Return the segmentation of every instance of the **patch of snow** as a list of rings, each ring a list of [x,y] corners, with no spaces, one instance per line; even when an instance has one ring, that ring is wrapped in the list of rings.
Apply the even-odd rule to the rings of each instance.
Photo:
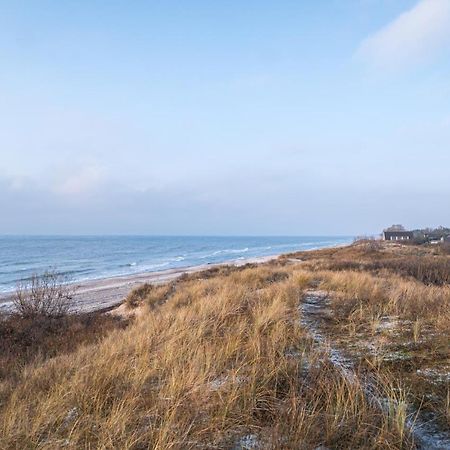
[[[436,369],[431,369],[428,368],[424,369],[419,369],[415,372],[419,375],[428,378],[432,378],[432,381],[442,383],[446,383],[450,382],[450,371],[441,372]]]
[[[64,420],[63,425],[65,427],[67,427],[75,421],[79,416],[79,411],[77,407],[73,407],[73,408],[69,410]]]
[[[285,356],[287,357],[298,358],[303,354],[297,350],[293,349],[287,349],[285,352]]]
[[[398,318],[389,316],[384,316],[380,318],[380,322],[377,326],[377,331],[388,330],[394,330],[397,328],[398,324]]]
[[[217,390],[229,383],[240,384],[244,382],[245,381],[245,377],[240,376],[232,377],[228,376],[225,376],[218,378],[210,382],[209,385],[212,390]]]
[[[261,448],[260,442],[258,438],[255,434],[248,434],[244,436],[242,436],[239,440],[239,441],[235,447],[234,446],[234,450],[255,450]]]

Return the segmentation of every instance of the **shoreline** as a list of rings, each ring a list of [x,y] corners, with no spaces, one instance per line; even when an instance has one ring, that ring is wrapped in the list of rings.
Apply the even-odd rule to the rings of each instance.
[[[261,264],[280,257],[283,253],[272,255],[242,259],[231,260],[218,263],[209,263],[198,265],[174,268],[151,272],[145,272],[126,275],[121,275],[78,282],[70,283],[77,287],[74,300],[74,312],[79,313],[99,312],[109,310],[119,306],[125,299],[131,290],[145,283],[160,284],[173,280],[185,274],[190,274],[216,267],[227,265],[241,266],[247,264]],[[4,313],[8,314],[12,309],[12,300],[14,292],[0,294],[0,314]]]
[[[87,313],[107,311],[115,308],[121,305],[129,293],[135,288],[145,283],[160,284],[174,280],[184,274],[190,274],[200,272],[212,268],[227,265],[241,266],[247,264],[262,264],[278,258],[284,255],[288,255],[296,251],[269,255],[237,259],[214,263],[208,263],[177,268],[173,268],[151,272],[144,272],[125,275],[119,275],[89,280],[70,283],[76,287],[73,312],[78,313]],[[12,310],[12,300],[15,292],[0,293],[0,314],[9,314]],[[351,245],[351,243],[342,243],[323,247],[317,247],[298,251],[306,252],[326,248],[336,248]]]

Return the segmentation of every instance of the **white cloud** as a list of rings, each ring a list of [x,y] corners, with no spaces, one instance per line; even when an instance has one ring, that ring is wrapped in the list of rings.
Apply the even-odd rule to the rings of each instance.
[[[27,184],[28,180],[26,177],[22,176],[14,176],[9,179],[9,188],[13,191],[19,191],[23,189]]]
[[[434,55],[437,51],[450,44],[450,0],[421,0],[411,9],[403,13],[392,22],[374,34],[366,38],[361,44],[356,54],[370,64],[381,68],[394,69],[422,62]]]
[[[61,194],[70,195],[77,195],[87,193],[97,188],[104,180],[104,174],[103,170],[95,166],[87,166],[72,174],[65,178],[62,182],[57,185],[56,191]]]

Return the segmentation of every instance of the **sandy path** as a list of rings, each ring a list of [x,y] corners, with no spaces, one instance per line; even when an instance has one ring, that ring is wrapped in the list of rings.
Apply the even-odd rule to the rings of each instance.
[[[300,312],[300,323],[310,334],[317,346],[325,350],[331,362],[342,374],[346,380],[353,384],[357,384],[362,387],[367,398],[371,403],[388,413],[391,400],[384,397],[369,379],[358,379],[353,361],[343,353],[343,349],[339,348],[333,344],[333,340],[323,334],[321,328],[332,313],[329,307],[329,298],[327,292],[318,290],[308,290],[299,306]],[[426,417],[411,405],[407,405],[408,417],[405,424],[408,431],[413,438],[416,446],[419,450],[440,450],[450,449],[450,432],[442,429],[431,417]]]

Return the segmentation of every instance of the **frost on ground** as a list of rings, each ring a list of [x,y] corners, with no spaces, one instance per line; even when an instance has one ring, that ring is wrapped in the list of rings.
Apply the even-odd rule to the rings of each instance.
[[[243,436],[239,439],[239,440],[237,444],[234,448],[234,450],[253,450],[262,449],[262,447],[258,438],[255,434],[248,434]]]
[[[324,349],[333,365],[339,369],[349,382],[362,382],[366,394],[372,403],[379,404],[381,409],[391,411],[393,406],[392,399],[388,399],[377,393],[376,386],[372,384],[370,380],[359,380],[354,370],[355,364],[354,357],[344,353],[346,349],[341,347],[343,341],[337,340],[330,344],[330,337],[322,330],[329,316],[329,296],[325,291],[310,290],[305,292],[305,297],[300,305],[301,323],[309,332],[317,345]],[[419,449],[433,449],[437,450],[450,449],[450,431],[442,430],[440,426],[436,424],[434,417],[427,417],[408,403],[401,401],[402,405],[395,403],[395,409],[402,408],[407,416],[406,424],[408,432],[410,433]],[[384,361],[398,361],[410,358],[400,351],[387,353],[383,358]],[[425,369],[421,371],[418,369],[417,373],[435,379],[444,379],[443,374],[431,369]],[[391,324],[383,327],[391,330],[396,328],[392,321],[384,321]],[[366,343],[366,348],[373,347],[373,344]]]

